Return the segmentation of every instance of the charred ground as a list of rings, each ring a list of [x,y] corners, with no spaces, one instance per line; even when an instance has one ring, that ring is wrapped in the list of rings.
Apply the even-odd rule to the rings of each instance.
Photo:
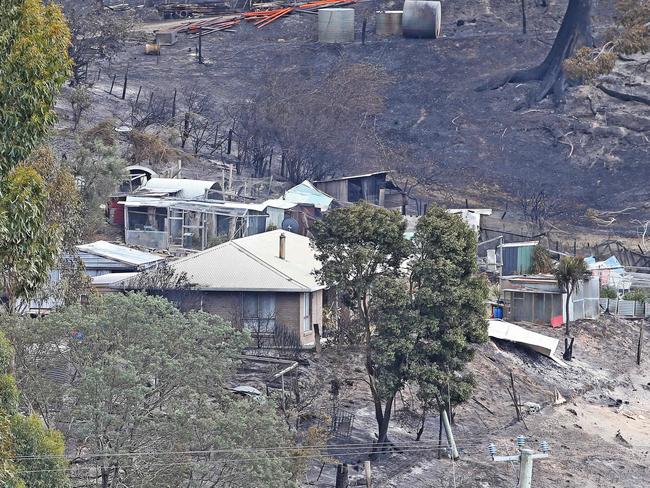
[[[526,109],[514,110],[528,95],[531,85],[508,85],[496,91],[479,92],[475,90],[484,79],[511,68],[531,66],[543,59],[552,42],[567,2],[531,3],[528,7],[528,35],[521,35],[521,12],[512,2],[496,1],[454,2],[443,6],[443,38],[432,40],[375,37],[373,15],[378,8],[398,8],[399,4],[359,3],[355,8],[359,32],[364,15],[368,17],[368,34],[366,44],[323,45],[316,42],[316,16],[294,15],[258,30],[251,25],[240,25],[234,33],[220,33],[204,37],[203,52],[207,64],[199,65],[195,53],[197,41],[181,35],[178,44],[163,48],[160,58],[144,55],[142,42],[134,42],[125,53],[106,66],[96,88],[106,89],[113,73],[120,79],[128,65],[130,93],[142,85],[144,90],[166,94],[189,83],[210,94],[224,106],[253,96],[271,75],[290,72],[295,82],[318,85],[324,75],[343,65],[366,63],[383,66],[394,82],[386,95],[386,106],[375,122],[381,143],[401,148],[409,162],[398,169],[417,175],[432,171],[438,184],[451,190],[443,197],[456,205],[466,197],[482,206],[499,206],[526,187],[541,188],[565,201],[564,222],[594,225],[586,216],[588,209],[611,210],[634,207],[625,218],[618,218],[613,228],[624,231],[629,220],[642,219],[648,212],[647,201],[650,169],[647,163],[650,140],[646,137],[649,108],[639,104],[621,102],[590,86],[569,88],[566,105],[556,106],[549,99]],[[647,64],[644,56],[637,56],[633,62],[619,62],[609,81],[633,91],[644,91]],[[399,166],[370,149],[355,161],[354,170]],[[611,23],[612,2],[599,2],[594,23],[598,34]],[[443,198],[424,187],[422,193],[435,199]],[[143,30],[150,31],[161,26],[144,23]]]

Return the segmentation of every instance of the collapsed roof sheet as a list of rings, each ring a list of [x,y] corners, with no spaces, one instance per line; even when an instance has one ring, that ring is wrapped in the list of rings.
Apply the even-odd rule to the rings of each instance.
[[[535,350],[544,355],[552,358],[560,340],[531,331],[524,328],[508,322],[500,320],[489,320],[488,333],[489,337],[508,341],[520,344]]]
[[[78,250],[108,259],[135,266],[145,265],[164,260],[165,258],[159,255],[134,249],[124,246],[110,243],[106,241],[101,240],[95,242],[76,246]]]

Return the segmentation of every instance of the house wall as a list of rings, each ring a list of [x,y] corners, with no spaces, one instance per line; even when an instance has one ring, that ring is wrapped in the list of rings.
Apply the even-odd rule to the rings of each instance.
[[[236,324],[240,324],[243,316],[243,292],[184,290],[165,290],[151,293],[171,300],[181,311],[201,310],[221,317]],[[280,324],[295,334],[300,340],[301,345],[305,346],[314,344],[314,328],[306,333],[303,329],[303,320],[304,314],[303,293],[296,293],[272,292],[275,296],[276,309],[275,318],[276,324]],[[322,290],[309,294],[311,302],[311,310],[310,323],[322,325],[322,305],[323,295]]]
[[[347,180],[342,180],[338,181],[334,181],[320,182],[314,184],[318,189],[326,193],[331,196],[336,200],[343,202],[348,202],[348,184]]]

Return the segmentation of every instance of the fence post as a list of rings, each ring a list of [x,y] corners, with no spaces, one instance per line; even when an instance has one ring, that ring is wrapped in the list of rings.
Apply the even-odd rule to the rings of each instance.
[[[336,483],[335,488],[349,488],[348,465],[346,464],[339,464],[337,467],[336,479]]]
[[[128,80],[128,66],[125,72],[123,88],[122,93],[122,100],[124,100],[126,95],[127,86]]]
[[[109,94],[112,95],[112,93],[116,79],[117,74],[113,74],[115,75],[113,76],[110,89]]]

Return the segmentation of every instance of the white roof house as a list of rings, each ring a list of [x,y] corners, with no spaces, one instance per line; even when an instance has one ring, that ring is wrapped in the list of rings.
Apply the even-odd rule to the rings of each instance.
[[[171,263],[170,266],[179,273],[186,273],[189,281],[201,290],[238,291],[312,292],[326,288],[316,281],[313,272],[320,268],[320,262],[316,259],[314,251],[311,247],[309,238],[281,230],[275,230],[230,241]],[[285,235],[285,258],[280,257],[280,235]]]

